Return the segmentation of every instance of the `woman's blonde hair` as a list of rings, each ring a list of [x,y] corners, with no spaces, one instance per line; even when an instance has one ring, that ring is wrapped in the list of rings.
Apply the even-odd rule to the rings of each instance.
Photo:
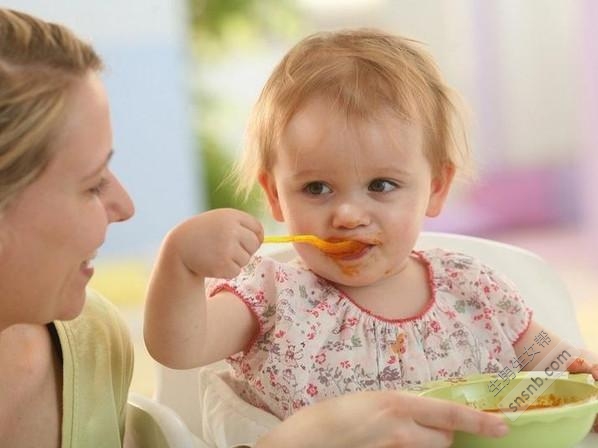
[[[261,172],[270,170],[275,160],[275,155],[286,127],[293,116],[307,100],[316,96],[325,96],[334,102],[335,109],[354,117],[369,119],[384,109],[393,111],[400,118],[420,124],[425,132],[425,150],[435,175],[439,174],[442,168],[448,166],[455,169],[466,166],[469,153],[464,125],[457,104],[458,97],[445,83],[431,56],[423,49],[421,44],[413,40],[372,29],[357,29],[318,33],[308,36],[293,47],[276,67],[266,83],[254,107],[248,125],[244,150],[235,170],[238,192],[248,194]]]
[[[60,25],[46,22],[21,12],[0,8],[0,212],[15,195],[39,176],[51,158],[53,150],[51,143],[61,124],[64,116],[65,100],[71,85],[90,71],[100,71],[103,62],[90,45],[82,41],[66,28]]]

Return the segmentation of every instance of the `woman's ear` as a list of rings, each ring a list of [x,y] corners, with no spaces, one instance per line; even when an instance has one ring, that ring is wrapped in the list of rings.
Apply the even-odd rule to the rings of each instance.
[[[270,174],[264,171],[263,171],[258,175],[258,180],[263,190],[266,195],[270,208],[272,217],[279,222],[284,222],[284,218],[280,204],[278,194],[274,177]]]
[[[432,179],[430,196],[426,213],[426,217],[435,217],[439,215],[447,198],[455,173],[455,167],[452,165],[447,165],[442,167],[439,174]]]

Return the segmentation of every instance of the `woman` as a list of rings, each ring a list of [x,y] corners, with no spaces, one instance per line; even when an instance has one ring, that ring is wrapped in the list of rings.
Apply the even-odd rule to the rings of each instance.
[[[0,436],[3,446],[47,446],[51,447],[120,446],[124,425],[124,413],[133,364],[131,345],[126,329],[110,303],[94,294],[86,298],[85,288],[93,272],[93,259],[104,240],[108,223],[129,219],[133,213],[132,201],[107,166],[113,151],[107,97],[98,75],[102,63],[95,51],[64,28],[42,22],[26,15],[2,9],[0,13],[0,284]]]
[[[108,224],[130,218],[134,210],[129,196],[107,166],[112,155],[112,138],[107,98],[99,74],[102,64],[95,51],[65,28],[21,13],[0,8],[0,439],[5,447],[118,447],[122,445],[127,395],[132,371],[132,351],[128,333],[113,306],[99,295],[86,292],[86,286],[93,273],[93,260],[106,235]],[[459,406],[392,392],[370,392],[341,397],[301,410],[257,443],[256,447],[350,447],[449,446],[453,429],[498,436],[507,430],[500,418]]]

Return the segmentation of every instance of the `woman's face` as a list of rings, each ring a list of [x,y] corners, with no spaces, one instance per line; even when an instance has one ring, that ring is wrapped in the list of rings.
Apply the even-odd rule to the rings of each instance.
[[[74,84],[67,101],[65,121],[52,145],[54,156],[40,177],[22,191],[2,212],[0,219],[0,327],[16,323],[46,323],[56,319],[70,319],[79,315],[84,303],[86,285],[93,274],[93,260],[105,238],[108,225],[112,222],[126,220],[132,216],[134,209],[130,198],[108,166],[112,151],[112,134],[107,96],[101,81],[94,73]]]

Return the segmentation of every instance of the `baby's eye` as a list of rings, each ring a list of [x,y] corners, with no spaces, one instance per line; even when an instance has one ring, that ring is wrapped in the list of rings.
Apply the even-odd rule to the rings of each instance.
[[[385,179],[375,179],[369,184],[368,189],[373,192],[388,192],[394,190],[399,186],[396,182]]]
[[[322,182],[317,181],[315,182],[311,182],[306,185],[302,190],[311,195],[321,195],[330,193],[331,191],[330,187],[326,185],[326,184]]]

